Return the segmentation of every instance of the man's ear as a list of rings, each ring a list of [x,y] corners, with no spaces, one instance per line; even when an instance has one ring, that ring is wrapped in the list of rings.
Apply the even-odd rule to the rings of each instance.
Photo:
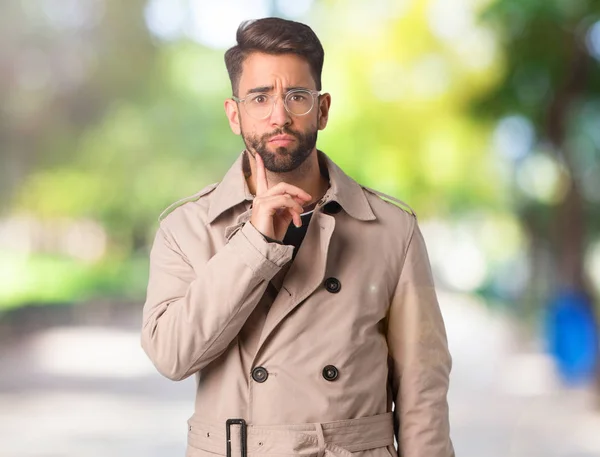
[[[226,99],[224,103],[224,107],[229,123],[231,129],[234,134],[239,135],[241,134],[240,120],[239,117],[239,105],[232,99]]]
[[[322,130],[326,127],[328,120],[329,111],[331,103],[331,97],[329,93],[325,93],[319,97],[318,114],[318,129]]]

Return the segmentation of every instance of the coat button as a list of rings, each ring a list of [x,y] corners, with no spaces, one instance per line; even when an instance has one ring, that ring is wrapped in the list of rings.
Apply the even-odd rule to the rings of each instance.
[[[327,278],[325,281],[325,287],[329,293],[338,293],[341,289],[341,284],[339,280],[335,278],[331,277],[332,278]]]
[[[336,380],[339,374],[338,370],[335,366],[331,365],[327,365],[323,370],[322,374],[325,380],[329,381],[333,381]]]
[[[323,211],[327,214],[336,214],[340,212],[342,208],[340,204],[338,202],[334,201],[330,201],[323,207]]]
[[[265,382],[266,381],[268,377],[268,373],[266,369],[262,367],[257,367],[252,370],[252,377],[256,382],[261,383]]]

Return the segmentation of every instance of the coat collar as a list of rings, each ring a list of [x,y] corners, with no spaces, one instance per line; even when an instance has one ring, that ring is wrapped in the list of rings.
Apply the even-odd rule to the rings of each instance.
[[[329,177],[330,187],[320,203],[326,203],[330,201],[336,201],[350,216],[363,221],[375,220],[376,218],[366,197],[361,186],[346,174],[322,151],[317,151],[320,166],[323,173]],[[215,189],[208,212],[208,223],[211,223],[227,210],[245,201],[252,201],[253,197],[246,183],[244,162],[245,150],[239,156],[235,162],[225,175],[223,179]]]

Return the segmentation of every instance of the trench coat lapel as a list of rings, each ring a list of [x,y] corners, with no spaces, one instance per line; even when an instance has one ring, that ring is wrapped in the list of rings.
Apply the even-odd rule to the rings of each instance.
[[[257,349],[257,354],[269,336],[285,318],[323,283],[326,269],[329,246],[335,225],[335,219],[331,216],[315,211],[311,220],[305,237],[297,254],[286,275],[282,286],[268,313]]]

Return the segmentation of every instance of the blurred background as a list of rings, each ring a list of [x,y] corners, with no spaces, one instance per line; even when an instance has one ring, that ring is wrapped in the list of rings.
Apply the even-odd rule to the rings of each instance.
[[[0,456],[150,456],[183,455],[194,396],[193,379],[175,383],[161,378],[140,349],[139,334],[147,277],[149,247],[157,227],[157,216],[170,203],[220,179],[244,146],[230,131],[223,110],[223,100],[231,95],[222,54],[234,43],[235,31],[241,20],[274,15],[308,23],[322,40],[326,53],[322,87],[333,96],[330,124],[319,136],[319,146],[356,180],[408,202],[417,212],[428,246],[454,361],[449,398],[452,432],[458,457],[600,457],[600,379],[597,320],[600,286],[600,0],[223,0],[24,0],[0,3]]]

